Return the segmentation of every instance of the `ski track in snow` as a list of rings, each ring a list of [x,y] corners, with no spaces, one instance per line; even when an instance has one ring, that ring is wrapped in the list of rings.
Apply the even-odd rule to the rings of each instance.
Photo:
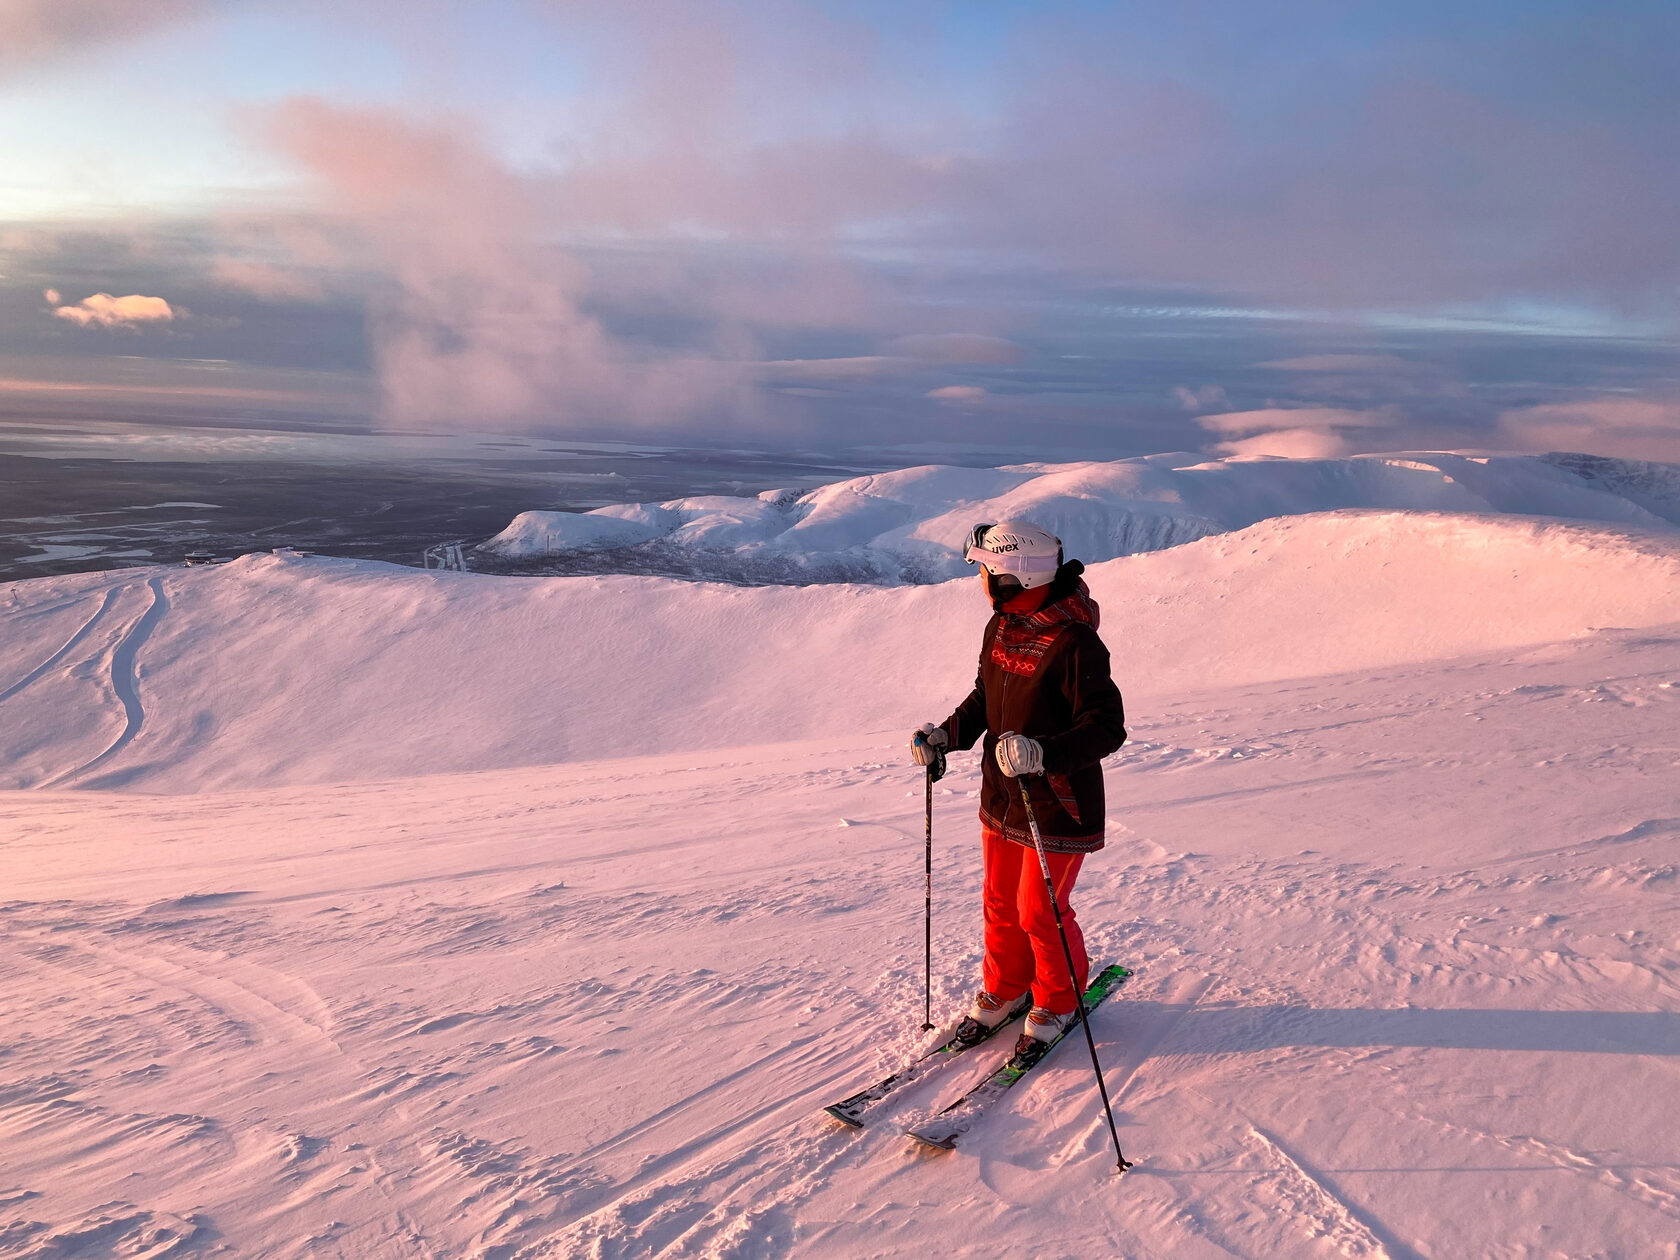
[[[105,616],[116,601],[123,588],[119,586],[112,586],[105,591],[96,609],[88,618],[59,648],[23,677],[0,693],[0,703],[22,691],[47,674],[93,631],[95,627]],[[52,611],[47,609],[30,611],[37,613]]]
[[[1291,1154],[1275,1137],[1250,1123],[1245,1134],[1269,1164],[1276,1169],[1276,1176],[1262,1181],[1254,1206],[1273,1218],[1287,1219],[1304,1234],[1303,1245],[1321,1240],[1336,1254],[1351,1257],[1372,1257],[1384,1260],[1410,1253],[1391,1253],[1371,1227],[1316,1173]]]
[[[60,773],[46,781],[42,787],[51,788],[87,780],[87,776],[122,753],[141,732],[146,720],[146,712],[140,696],[138,670],[138,654],[169,610],[169,601],[160,578],[151,578],[145,584],[151,597],[148,605],[130,624],[101,659],[101,666],[113,695],[121,704],[124,716],[124,727],[106,748],[90,760]],[[52,659],[44,664],[26,683],[43,674],[74,647],[104,614],[119,588],[112,588],[100,609]]]

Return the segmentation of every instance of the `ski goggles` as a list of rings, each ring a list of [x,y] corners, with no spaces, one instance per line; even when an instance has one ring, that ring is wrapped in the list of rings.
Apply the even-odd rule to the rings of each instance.
[[[1059,567],[1057,557],[1050,555],[1024,555],[1016,551],[995,551],[984,546],[984,535],[995,526],[991,524],[978,524],[972,530],[963,556],[968,564],[981,564],[994,574],[1025,575],[1039,573],[1055,573]]]

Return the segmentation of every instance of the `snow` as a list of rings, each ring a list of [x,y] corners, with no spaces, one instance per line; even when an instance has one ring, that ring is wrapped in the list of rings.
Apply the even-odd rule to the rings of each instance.
[[[1232,458],[1215,461],[1192,453],[1073,464],[1029,464],[995,469],[925,466],[830,484],[805,493],[772,490],[755,498],[708,497],[608,507],[585,513],[529,511],[478,548],[485,555],[529,565],[547,559],[614,550],[658,559],[664,570],[730,580],[936,582],[966,574],[961,547],[974,523],[1024,516],[1056,531],[1072,553],[1092,562],[1166,548],[1282,515],[1365,508],[1532,515],[1662,527],[1680,525],[1680,466],[1573,455],[1495,456],[1440,452],[1331,459]]]
[[[78,651],[7,701],[7,724],[0,728],[0,788],[75,786],[168,792],[399,777],[816,738],[830,732],[899,730],[945,715],[973,677],[978,590],[972,581],[918,587],[824,586],[747,588],[638,577],[503,579],[325,558],[261,554],[212,568],[131,570],[15,584],[0,678],[20,677],[74,635]],[[1124,694],[1146,705],[1191,689],[1239,686],[1557,641],[1604,626],[1641,627],[1680,621],[1680,536],[1529,519],[1354,512],[1280,518],[1173,549],[1097,564],[1088,572]]]
[[[1095,959],[1125,961],[1138,975],[1093,1023],[1131,1172],[1117,1180],[1082,1038],[1067,1042],[948,1156],[922,1153],[898,1133],[1006,1049],[938,1074],[857,1134],[819,1113],[921,1047],[923,787],[904,750],[909,728],[944,714],[969,683],[984,608],[974,583],[749,588],[636,577],[507,579],[295,556],[29,580],[0,595],[0,1255],[544,1256],[1675,1256],[1680,1152],[1671,1117],[1680,1069],[1680,810],[1680,535],[1642,518],[1524,516],[1454,508],[1296,512],[1091,568],[1133,735],[1106,768],[1114,828],[1073,895]],[[935,1018],[952,1019],[978,975],[977,765],[963,754],[935,790]],[[951,496],[986,490],[986,470],[937,470]],[[820,504],[841,522],[864,510],[837,491]]]

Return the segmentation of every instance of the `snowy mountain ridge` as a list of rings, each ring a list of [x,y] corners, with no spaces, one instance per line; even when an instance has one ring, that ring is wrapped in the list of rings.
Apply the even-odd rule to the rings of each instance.
[[[1348,509],[1436,511],[1553,517],[1663,528],[1680,526],[1680,467],[1573,454],[1528,456],[1433,452],[1358,456],[1346,459],[1208,458],[1182,452],[1106,462],[1019,465],[990,469],[929,465],[835,482],[806,492],[775,490],[753,497],[708,496],[605,507],[583,513],[526,511],[476,550],[482,562],[537,571],[630,570],[755,583],[866,582],[882,585],[932,583],[966,574],[960,545],[975,522],[1025,516],[1054,530],[1072,554],[1093,562],[1172,547],[1276,517]]]

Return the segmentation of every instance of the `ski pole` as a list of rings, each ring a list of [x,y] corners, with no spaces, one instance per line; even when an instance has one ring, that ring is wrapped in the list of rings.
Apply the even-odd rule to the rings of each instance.
[[[1029,824],[1061,941],[1071,983],[1075,994],[1079,1019],[1084,1029],[1099,1090],[1118,1161],[1117,1171],[1122,1173],[1132,1166],[1123,1156],[1110,1102],[1079,985],[1070,946],[1061,914],[1046,853],[1024,776],[1018,781]]]
[[[926,765],[925,786],[926,814],[925,875],[925,914],[924,918],[925,936],[925,1007],[923,1031],[931,1030],[934,1026],[931,1020],[931,918],[933,785],[945,772],[945,759],[943,753],[931,746],[919,732],[915,738],[933,752],[933,759]]]

